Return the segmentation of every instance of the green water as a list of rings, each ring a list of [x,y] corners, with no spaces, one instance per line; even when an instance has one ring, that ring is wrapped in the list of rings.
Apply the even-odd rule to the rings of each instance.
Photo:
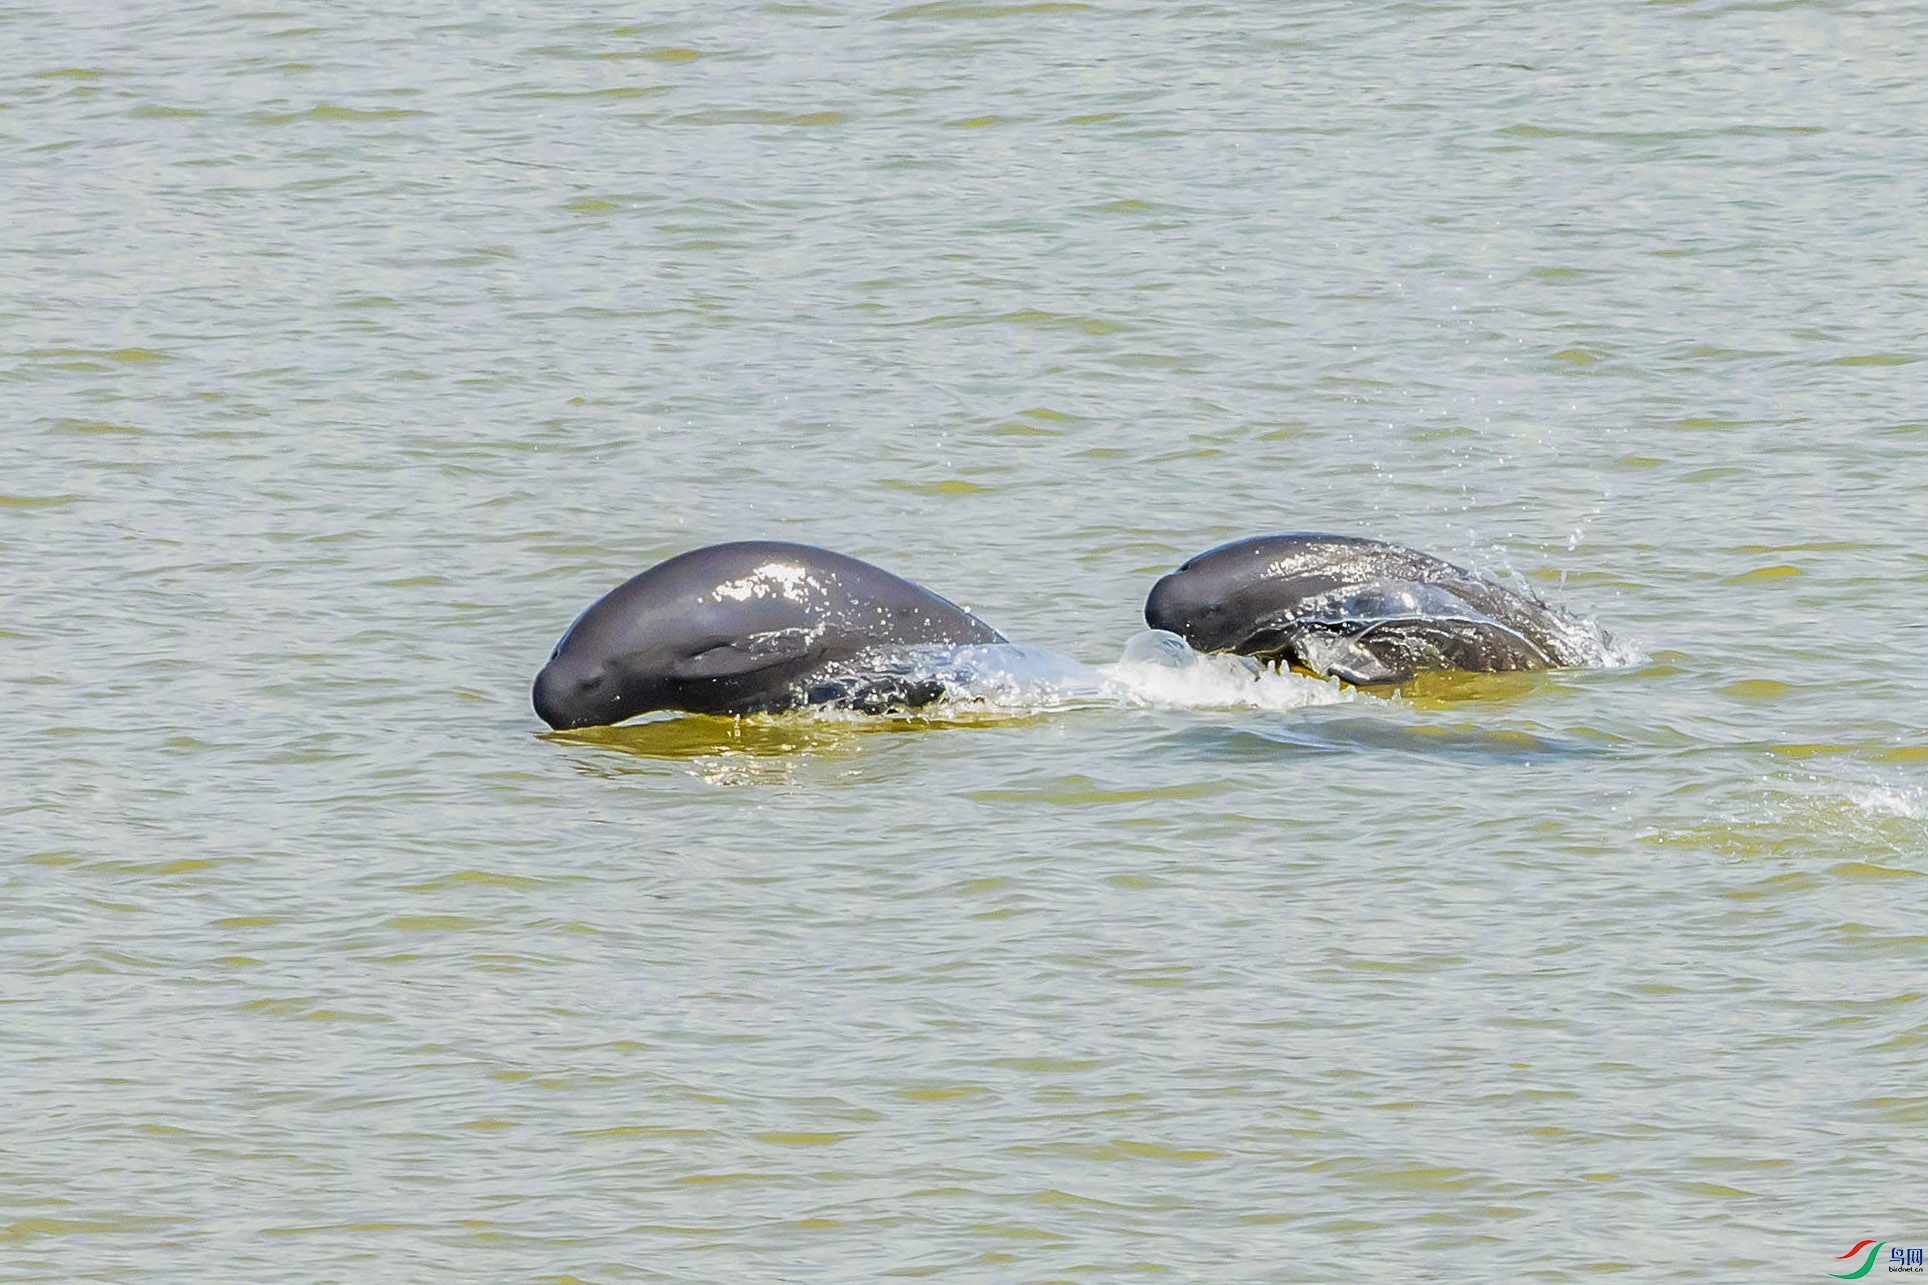
[[[41,5],[0,12],[0,671],[8,736],[0,766],[0,1275],[46,1281],[1547,1280],[1821,1280],[1856,1240],[1927,1241],[1928,861],[1928,364],[1928,14],[1913,4],[939,4],[389,6]],[[804,539],[875,561],[968,606],[1014,639],[1093,666],[1117,661],[1154,577],[1221,539],[1298,528],[1392,538],[1524,583],[1610,630],[1637,664],[1275,710],[1167,698],[913,719],[686,720],[563,738],[540,736],[527,683],[578,609],[656,559],[723,538]]]

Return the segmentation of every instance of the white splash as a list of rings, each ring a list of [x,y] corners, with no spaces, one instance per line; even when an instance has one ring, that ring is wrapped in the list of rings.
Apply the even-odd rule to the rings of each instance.
[[[1890,785],[1854,784],[1847,787],[1846,792],[1848,800],[1862,810],[1873,815],[1918,820],[1928,819],[1928,803],[1924,802],[1923,791]]]
[[[1093,707],[1238,708],[1283,711],[1355,698],[1335,681],[1320,681],[1234,655],[1200,655],[1175,634],[1148,630],[1129,639],[1118,662],[1093,667],[1043,649],[1009,644],[976,646],[911,648],[860,664],[847,675],[857,689],[868,679],[888,679],[900,684],[941,683],[943,698],[923,710],[938,717],[975,710],[1025,714]],[[849,717],[847,711],[822,709],[821,717]]]
[[[1650,657],[1639,645],[1630,639],[1609,634],[1594,617],[1576,617],[1557,610],[1553,613],[1560,624],[1561,642],[1570,664],[1582,668],[1616,669],[1633,667],[1646,663]]]
[[[1274,711],[1337,703],[1355,698],[1335,680],[1320,680],[1261,663],[1249,657],[1198,653],[1177,635],[1159,629],[1139,633],[1128,641],[1119,662],[1097,669],[1111,697],[1125,704],[1183,708],[1252,708]]]

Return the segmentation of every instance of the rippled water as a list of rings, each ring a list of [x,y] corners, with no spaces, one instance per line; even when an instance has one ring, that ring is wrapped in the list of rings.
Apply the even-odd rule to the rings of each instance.
[[[0,1263],[17,1280],[963,1280],[1664,1278],[1821,1280],[1855,1240],[1928,1241],[1925,1136],[1928,498],[1928,16],[1915,4],[937,4],[891,9],[824,4],[312,7],[18,5],[0,14],[0,558],[5,558]],[[721,538],[806,539],[910,575],[1068,665],[1117,666],[1154,577],[1221,539],[1298,528],[1392,538],[1511,578],[1604,625],[1645,659],[1630,668],[1431,682],[1394,701],[1291,678],[1257,702],[1139,668],[1139,695],[910,718],[681,719],[542,737],[527,682],[579,608],[656,559]]]

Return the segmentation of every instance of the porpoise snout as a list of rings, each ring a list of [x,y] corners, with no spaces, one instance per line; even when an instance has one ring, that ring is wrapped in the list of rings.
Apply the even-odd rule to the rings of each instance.
[[[1222,596],[1226,588],[1223,577],[1188,564],[1162,577],[1152,587],[1145,602],[1144,616],[1148,627],[1178,635],[1199,652],[1237,650],[1240,623]]]
[[[590,708],[591,702],[605,684],[604,675],[599,672],[584,673],[576,666],[570,665],[557,658],[550,661],[537,675],[532,690],[532,703],[537,714],[555,730],[565,730],[594,725],[605,720]]]
[[[1181,594],[1177,582],[1182,573],[1173,572],[1156,581],[1147,597],[1144,609],[1144,619],[1150,628],[1183,635],[1183,613],[1180,603]]]
[[[557,673],[552,662],[543,668],[535,678],[532,691],[532,703],[535,711],[542,720],[555,729],[561,730],[568,721],[562,690],[565,681]]]
[[[1168,574],[1155,583],[1147,597],[1144,614],[1148,627],[1180,635],[1197,647],[1213,632],[1212,627],[1223,609],[1214,595],[1214,583],[1194,571],[1182,568]]]

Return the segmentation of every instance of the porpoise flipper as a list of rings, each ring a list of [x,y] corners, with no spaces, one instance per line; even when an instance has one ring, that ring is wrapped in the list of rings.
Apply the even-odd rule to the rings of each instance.
[[[671,676],[682,681],[739,677],[804,659],[811,653],[809,635],[801,629],[788,629],[749,635],[741,639],[724,641],[692,655],[678,658],[669,668]]]
[[[1372,686],[1404,681],[1411,677],[1410,672],[1390,665],[1357,639],[1319,630],[1309,630],[1294,640],[1293,653],[1295,659],[1321,677],[1335,677],[1357,686]]]

